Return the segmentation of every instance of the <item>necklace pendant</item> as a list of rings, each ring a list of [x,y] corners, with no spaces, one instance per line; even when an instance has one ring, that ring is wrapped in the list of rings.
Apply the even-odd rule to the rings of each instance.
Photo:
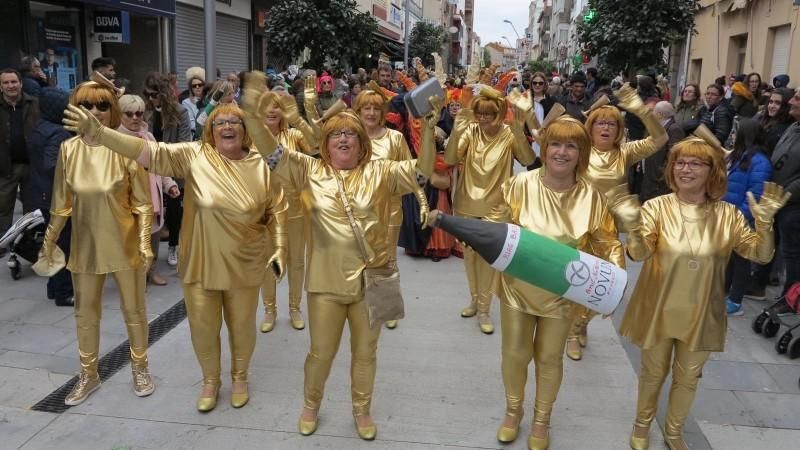
[[[695,271],[699,270],[700,266],[700,264],[697,260],[693,259],[690,259],[687,265],[689,270],[694,271]]]

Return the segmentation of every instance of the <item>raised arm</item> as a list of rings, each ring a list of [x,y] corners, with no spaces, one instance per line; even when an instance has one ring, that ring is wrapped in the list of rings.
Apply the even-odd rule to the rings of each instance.
[[[302,133],[305,145],[302,150],[307,154],[314,154],[319,145],[317,133],[301,115],[296,101],[293,96],[285,95],[280,96],[281,107],[290,125]]]
[[[612,263],[621,268],[625,269],[625,259],[623,247],[618,237],[618,234],[613,217],[607,208],[603,200],[601,204],[595,205],[602,209],[599,225],[590,234],[589,238],[590,252],[596,256]]]
[[[468,146],[468,138],[466,134],[470,124],[474,121],[474,116],[471,110],[465,108],[460,111],[456,117],[451,134],[448,141],[444,154],[445,162],[450,165],[456,165],[460,163]]]
[[[757,263],[766,264],[772,259],[774,251],[774,237],[773,226],[774,216],[788,201],[792,194],[784,191],[783,187],[768,181],[764,186],[764,190],[759,201],[755,200],[753,193],[747,192],[748,200],[751,212],[755,221],[755,231],[752,230],[742,214],[737,214],[737,219],[733,229],[734,236],[737,240],[734,249],[741,256]]]
[[[642,101],[635,89],[626,84],[614,94],[619,98],[619,106],[638,117],[644,125],[650,137],[641,140],[635,141],[623,145],[622,150],[625,157],[626,164],[632,164],[646,158],[657,151],[660,148],[667,143],[668,139],[666,131],[661,124],[658,119],[646,105]]]
[[[513,134],[513,152],[514,156],[522,165],[527,166],[533,163],[536,157],[534,152],[526,137],[524,130],[526,115],[524,111],[514,106],[513,111],[514,118],[511,126],[511,130]]]
[[[274,153],[279,146],[275,138],[272,134],[264,125],[264,114],[259,107],[261,97],[266,91],[266,78],[264,74],[260,72],[251,72],[246,75],[247,76],[244,92],[242,96],[242,108],[245,113],[245,127],[256,148],[263,157],[268,158]]]
[[[286,272],[286,264],[288,248],[288,236],[286,228],[286,218],[288,206],[284,196],[281,184],[271,177],[267,188],[269,193],[268,200],[265,211],[265,216],[268,221],[268,227],[273,243],[274,251],[267,263],[267,267],[278,282]]]

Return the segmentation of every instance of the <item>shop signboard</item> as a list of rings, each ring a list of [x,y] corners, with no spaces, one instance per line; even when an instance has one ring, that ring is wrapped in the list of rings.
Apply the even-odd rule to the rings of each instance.
[[[125,11],[96,11],[94,17],[94,39],[99,42],[110,42],[130,44],[130,22],[129,13]]]
[[[85,3],[88,3],[111,9],[126,11],[131,13],[155,16],[161,16],[174,17],[176,0],[79,0]]]

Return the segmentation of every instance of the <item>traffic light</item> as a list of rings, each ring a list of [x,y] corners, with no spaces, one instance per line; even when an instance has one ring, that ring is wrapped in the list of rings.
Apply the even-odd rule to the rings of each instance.
[[[589,23],[593,21],[597,16],[597,14],[595,10],[591,9],[589,9],[586,14],[586,15],[583,16],[583,19],[584,23]]]

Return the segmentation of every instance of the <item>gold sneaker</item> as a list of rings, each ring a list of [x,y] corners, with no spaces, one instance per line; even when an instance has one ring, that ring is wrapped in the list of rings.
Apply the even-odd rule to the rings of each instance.
[[[79,374],[79,379],[65,399],[65,404],[69,406],[73,406],[81,404],[88,398],[90,394],[97,390],[101,386],[101,381],[99,375],[95,374],[92,376],[82,372]]]
[[[492,334],[494,331],[494,325],[489,314],[487,313],[478,313],[478,321],[480,329],[484,334]]]
[[[147,366],[132,365],[132,370],[133,386],[135,393],[138,397],[143,397],[148,396],[153,393],[155,386]]]
[[[290,318],[291,326],[297,330],[301,330],[305,328],[305,322],[301,311],[299,310],[290,310],[289,314]]]

